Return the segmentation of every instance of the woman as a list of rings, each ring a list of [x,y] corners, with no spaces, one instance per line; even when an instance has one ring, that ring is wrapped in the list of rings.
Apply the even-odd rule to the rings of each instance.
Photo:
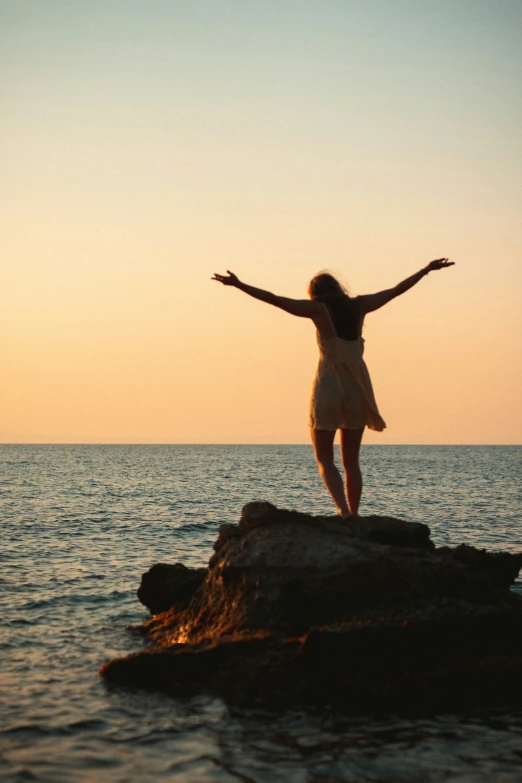
[[[359,464],[359,450],[365,426],[381,432],[386,426],[377,408],[368,371],[363,359],[364,340],[361,335],[364,317],[410,289],[431,271],[442,269],[454,265],[446,257],[434,261],[393,288],[369,295],[350,297],[335,278],[330,273],[320,273],[311,280],[308,290],[310,300],[297,300],[279,296],[243,283],[227,269],[227,275],[215,274],[212,279],[236,288],[259,300],[273,305],[293,315],[311,319],[316,326],[320,357],[312,392],[309,423],[315,455],[321,475],[342,519],[357,514],[362,490],[362,479]],[[346,494],[341,476],[334,462],[333,444],[336,430],[340,430],[340,445],[346,483]]]

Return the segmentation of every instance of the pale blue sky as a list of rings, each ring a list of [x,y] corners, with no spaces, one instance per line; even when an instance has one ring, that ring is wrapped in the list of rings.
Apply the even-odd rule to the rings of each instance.
[[[286,185],[272,166],[286,164],[291,176],[303,175],[303,167],[312,166],[311,185],[347,189],[346,175],[362,166],[369,177],[383,174],[389,188],[402,169],[407,179],[413,167],[419,174],[411,184],[421,187],[423,174],[436,177],[443,167],[449,187],[460,186],[475,192],[488,180],[490,190],[502,187],[502,199],[520,197],[519,163],[521,154],[522,3],[470,1],[290,2],[157,2],[91,2],[63,1],[7,2],[0,2],[4,117],[2,137],[8,179],[27,175],[34,186],[34,167],[74,185],[75,171],[82,186],[82,164],[90,166],[93,191],[106,187],[107,164],[116,169],[110,189],[133,188],[149,168],[144,184],[162,185],[159,171],[177,167],[184,199],[202,198],[200,175],[209,177],[210,198],[217,198],[217,187],[227,203],[257,206],[268,190],[284,201]],[[256,193],[248,189],[249,177],[261,177]],[[486,208],[497,203],[485,196]]]

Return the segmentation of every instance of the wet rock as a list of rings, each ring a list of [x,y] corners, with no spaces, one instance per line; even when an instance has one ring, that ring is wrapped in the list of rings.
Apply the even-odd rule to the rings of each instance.
[[[101,673],[109,681],[181,695],[210,691],[242,704],[304,704],[335,703],[351,711],[443,706],[508,699],[522,703],[522,598],[508,590],[522,565],[522,554],[492,553],[466,546],[434,548],[427,526],[387,517],[357,517],[343,523],[338,517],[317,517],[276,508],[268,503],[246,505],[238,525],[222,525],[208,569],[185,569],[181,566],[156,565],[143,578],[139,596],[156,615],[146,623],[147,634],[157,647],[105,664]]]

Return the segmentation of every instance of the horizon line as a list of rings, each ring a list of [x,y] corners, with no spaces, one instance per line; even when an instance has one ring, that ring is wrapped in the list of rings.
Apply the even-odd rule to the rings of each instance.
[[[312,449],[312,444],[305,442],[207,442],[164,442],[106,441],[37,441],[33,442],[27,441],[12,441],[8,442],[0,442],[0,446],[61,446],[65,445],[70,446],[308,446]],[[439,446],[444,447],[448,446],[483,447],[497,447],[522,446],[522,443],[432,443],[426,442],[388,443],[362,443],[360,447],[413,446]]]

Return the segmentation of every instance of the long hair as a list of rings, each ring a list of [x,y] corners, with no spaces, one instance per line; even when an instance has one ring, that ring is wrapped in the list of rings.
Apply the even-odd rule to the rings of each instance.
[[[345,289],[334,276],[327,272],[320,272],[309,282],[308,293],[311,299],[325,304],[330,314],[337,335],[343,339],[352,340],[356,339],[360,336],[362,324],[359,298],[352,298]]]
[[[321,272],[314,276],[310,282],[308,288],[308,293],[311,299],[324,302],[336,299],[342,299],[346,301],[351,301],[351,298],[346,290],[333,275],[327,272]]]

